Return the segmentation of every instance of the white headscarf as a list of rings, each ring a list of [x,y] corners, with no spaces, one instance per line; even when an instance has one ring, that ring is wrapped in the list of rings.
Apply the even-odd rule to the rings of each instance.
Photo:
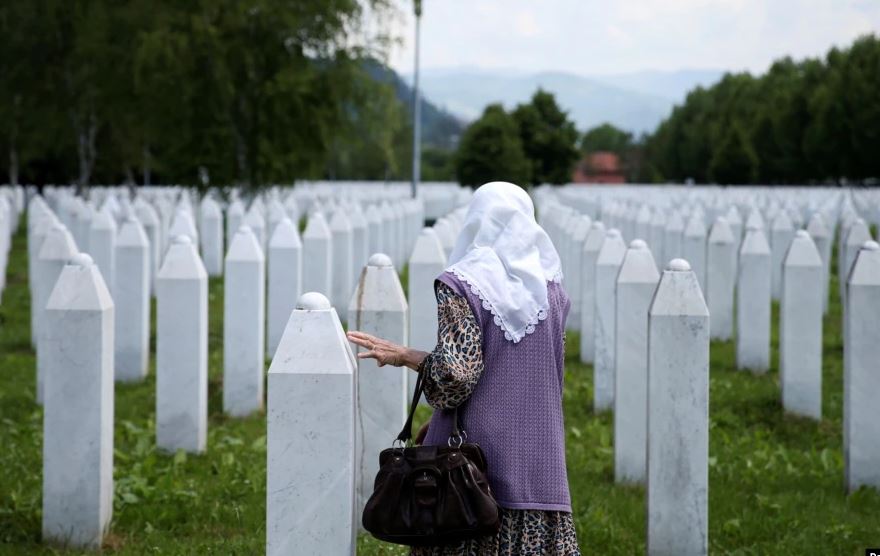
[[[546,318],[549,305],[547,285],[549,281],[561,281],[562,275],[559,256],[548,235],[535,219],[533,202],[524,190],[513,184],[505,182],[490,182],[478,188],[471,199],[462,229],[451,253],[447,270],[468,284],[472,292],[480,297],[483,307],[493,313],[495,324],[503,329],[507,340],[517,342],[534,331],[537,324]]]

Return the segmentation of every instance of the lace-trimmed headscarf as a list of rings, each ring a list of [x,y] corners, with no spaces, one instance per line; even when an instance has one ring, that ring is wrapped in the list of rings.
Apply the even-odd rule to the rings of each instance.
[[[490,182],[478,188],[471,199],[462,229],[450,256],[447,270],[465,282],[482,301],[482,305],[494,315],[495,324],[504,330],[506,339],[518,343],[524,336],[533,332],[540,321],[546,318],[548,306],[548,281],[560,281],[562,277],[560,260],[556,250],[544,229],[536,222],[532,200],[522,188],[508,182]]]

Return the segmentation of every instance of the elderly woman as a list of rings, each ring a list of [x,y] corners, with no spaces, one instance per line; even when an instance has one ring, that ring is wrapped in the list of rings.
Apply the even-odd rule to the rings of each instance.
[[[445,546],[412,548],[416,556],[554,555],[579,555],[573,520],[566,472],[562,402],[565,321],[571,304],[561,285],[560,259],[550,239],[535,220],[533,203],[527,193],[511,183],[493,182],[476,189],[448,266],[435,282],[439,324],[437,347],[428,354],[355,331],[349,333],[349,340],[367,349],[359,357],[376,359],[379,365],[405,366],[424,374],[426,400],[435,409],[423,443],[430,445],[445,445],[451,430],[451,409],[459,406],[459,417],[469,440],[483,448],[489,466],[488,479],[502,513],[500,533]]]

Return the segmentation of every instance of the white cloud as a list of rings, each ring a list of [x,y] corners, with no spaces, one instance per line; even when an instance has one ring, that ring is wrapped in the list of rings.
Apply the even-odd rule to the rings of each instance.
[[[467,66],[528,71],[559,70],[588,74],[635,71],[645,69],[715,68],[734,70],[762,71],[775,59],[788,54],[796,58],[823,55],[832,45],[845,46],[858,36],[880,28],[880,2],[872,0],[622,0],[618,2],[598,0],[423,0],[422,39],[422,66],[428,68]],[[391,64],[403,72],[412,70],[413,21],[411,0],[399,0],[402,16],[395,26],[404,41],[391,54]]]

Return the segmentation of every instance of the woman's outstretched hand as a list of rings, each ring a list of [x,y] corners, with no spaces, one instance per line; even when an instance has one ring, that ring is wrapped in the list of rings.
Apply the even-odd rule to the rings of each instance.
[[[387,365],[400,367],[405,366],[416,371],[427,353],[411,349],[389,341],[358,331],[348,331],[347,336],[349,341],[367,350],[357,354],[360,359],[372,358],[376,360],[379,367]]]

